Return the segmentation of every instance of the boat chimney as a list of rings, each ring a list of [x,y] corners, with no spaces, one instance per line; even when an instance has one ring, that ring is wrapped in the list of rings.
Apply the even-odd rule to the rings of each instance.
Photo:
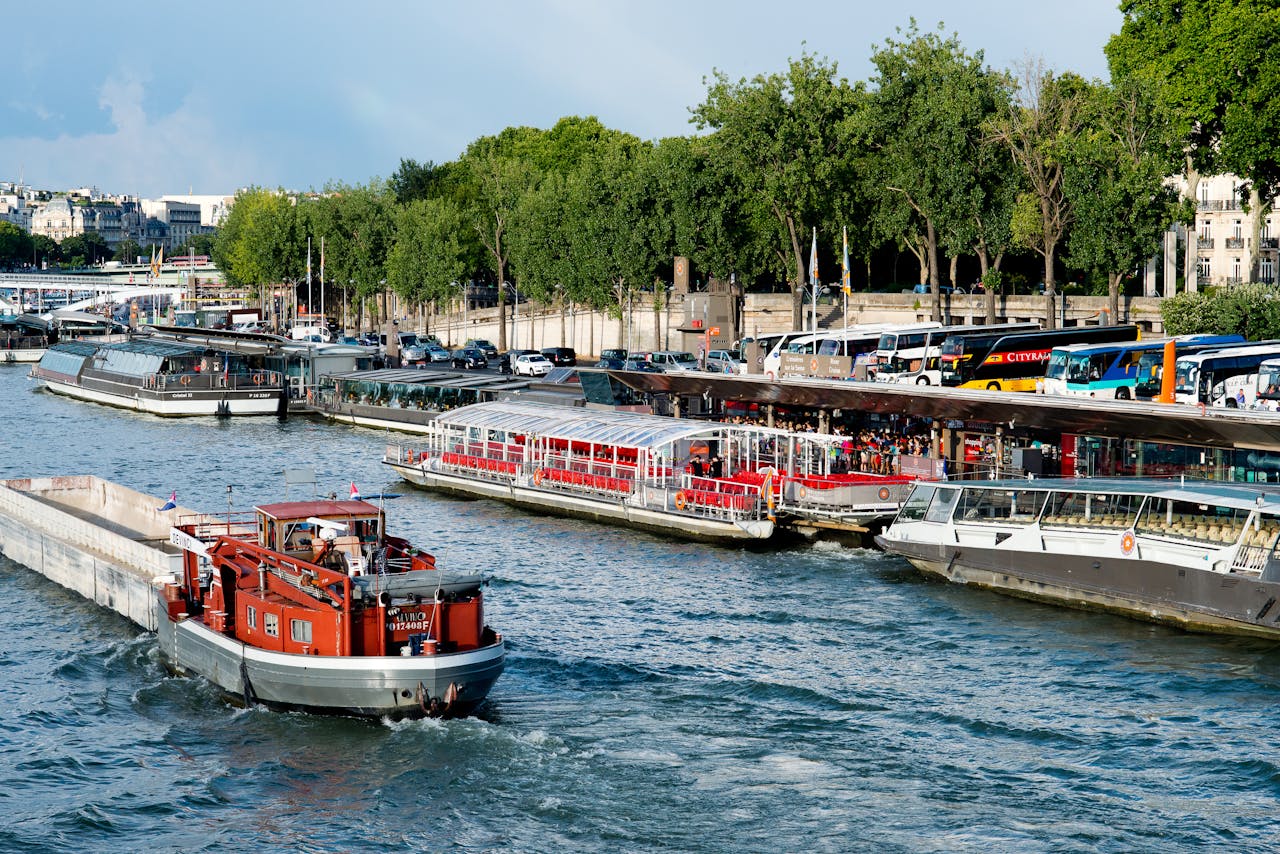
[[[260,561],[258,565],[259,581],[259,592],[265,592],[266,586],[267,567],[265,562]]]

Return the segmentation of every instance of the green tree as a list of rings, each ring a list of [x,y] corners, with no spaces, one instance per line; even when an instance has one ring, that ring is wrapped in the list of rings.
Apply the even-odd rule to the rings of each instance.
[[[954,35],[945,39],[938,33],[920,34],[913,19],[901,42],[890,39],[871,57],[877,73],[860,120],[875,163],[873,168],[888,195],[886,202],[904,204],[916,216],[885,219],[912,229],[923,226],[923,235],[899,235],[917,255],[933,295],[933,320],[941,320],[939,245],[951,253],[953,286],[956,260],[979,240],[979,217],[985,194],[979,152],[988,146],[984,124],[1008,104],[1003,77],[982,66],[982,54],[968,55]]]
[[[214,234],[197,234],[189,237],[185,243],[170,252],[170,257],[191,255],[200,256],[211,256],[214,243],[216,239]]]
[[[1166,154],[1169,167],[1183,174],[1188,202],[1194,205],[1201,176],[1230,172],[1242,177],[1241,194],[1256,212],[1253,246],[1258,246],[1259,228],[1280,186],[1280,9],[1273,0],[1125,0],[1120,7],[1124,19],[1121,29],[1105,46],[1114,81],[1130,79],[1153,93],[1156,105],[1173,128]],[[1194,273],[1197,251],[1193,228],[1188,239],[1186,262],[1188,281]]]
[[[51,238],[46,235],[31,235],[33,265],[40,268],[46,263],[53,264],[60,263],[62,258],[59,245]]]
[[[760,235],[774,231],[773,252],[789,281],[793,296],[793,322],[798,328],[803,318],[803,301],[806,278],[806,251],[811,227],[831,218],[834,197],[847,178],[848,119],[855,106],[855,89],[838,76],[836,63],[807,54],[790,62],[787,72],[732,82],[722,71],[713,73],[706,100],[691,111],[697,127],[713,129],[712,148],[728,173],[732,174],[743,198],[753,199],[758,211],[770,217],[772,227],[767,230],[762,216],[750,219]]]
[[[1037,62],[1028,61],[1021,70],[1018,93],[1008,108],[991,121],[992,138],[1006,145],[1029,189],[1017,198],[1011,221],[1014,241],[1038,253],[1044,261],[1045,310],[1049,328],[1054,326],[1054,305],[1056,298],[1055,263],[1059,247],[1072,222],[1072,210],[1063,185],[1064,175],[1063,150],[1080,132],[1085,112],[1087,83],[1072,72],[1057,76]]]
[[[1163,142],[1164,127],[1157,111],[1148,108],[1147,94],[1132,81],[1123,81],[1114,88],[1095,83],[1089,92],[1088,117],[1082,132],[1065,146],[1064,190],[1074,212],[1074,223],[1068,241],[1066,263],[1074,268],[1102,273],[1107,277],[1110,313],[1113,320],[1118,316],[1121,277],[1139,268],[1158,248],[1163,231],[1175,212],[1175,192],[1165,184],[1165,163],[1159,149]]]
[[[450,200],[439,198],[416,199],[395,209],[395,234],[386,262],[388,284],[400,296],[411,303],[446,302],[456,294],[455,284],[465,281],[469,272],[468,261],[460,236],[466,232],[460,210]]]
[[[0,221],[0,266],[13,267],[32,262],[34,245],[30,234],[12,222]]]
[[[113,251],[103,236],[96,232],[85,232],[65,239],[59,244],[62,257],[65,263],[74,267],[95,264],[113,257]]]
[[[283,191],[252,187],[237,193],[236,200],[214,243],[212,255],[230,283],[257,287],[278,282],[296,283],[305,271],[305,238],[299,226],[295,202]]]
[[[114,260],[127,264],[135,264],[137,258],[144,255],[142,248],[135,240],[127,239],[120,242],[115,249]]]
[[[1280,338],[1280,288],[1266,285],[1252,284],[1227,289],[1213,288],[1200,292],[1185,292],[1165,300],[1161,303],[1161,313],[1165,331],[1168,335],[1200,334],[1241,334],[1249,340],[1264,340]]]

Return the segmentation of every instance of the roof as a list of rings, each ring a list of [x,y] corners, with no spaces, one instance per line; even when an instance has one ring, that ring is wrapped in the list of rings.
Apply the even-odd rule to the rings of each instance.
[[[135,338],[128,341],[106,344],[100,347],[104,350],[114,350],[165,357],[203,353],[206,348],[201,346],[147,337],[149,338]]]
[[[364,516],[377,515],[381,512],[378,507],[368,502],[357,500],[311,500],[258,505],[256,510],[274,519],[296,519],[314,516],[323,518],[337,516]]]
[[[473,404],[443,413],[436,418],[436,423],[445,426],[493,429],[519,434],[559,438],[602,444],[639,448],[658,447],[681,439],[723,433],[727,425],[715,422],[704,422],[633,413],[509,400]]]
[[[1097,495],[1114,494],[1158,496],[1186,502],[1250,509],[1260,507],[1271,513],[1280,513],[1280,489],[1268,488],[1263,484],[1242,484],[1218,481],[1135,478],[1028,479],[1016,479],[977,481],[956,481],[933,484],[952,488],[963,487],[980,487],[1019,490],[1048,489],[1069,492],[1087,492]]]

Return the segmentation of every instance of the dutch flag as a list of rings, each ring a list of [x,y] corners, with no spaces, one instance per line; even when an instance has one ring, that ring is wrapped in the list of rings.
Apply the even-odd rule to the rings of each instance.
[[[357,487],[354,482],[351,482],[350,487],[350,500],[357,501],[355,500],[360,500],[360,493]]]
[[[167,502],[162,506],[158,508],[158,512],[163,512],[175,509],[176,507],[176,490],[173,490]]]

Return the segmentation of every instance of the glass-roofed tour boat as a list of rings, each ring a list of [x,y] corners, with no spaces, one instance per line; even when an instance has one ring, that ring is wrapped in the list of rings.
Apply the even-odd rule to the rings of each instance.
[[[656,416],[631,412],[507,400],[475,404],[439,414],[429,425],[425,436],[410,444],[388,445],[383,462],[414,485],[468,496],[492,498],[534,510],[582,517],[696,539],[719,541],[760,540],[772,537],[780,524],[800,520],[815,526],[837,518],[851,531],[892,516],[914,478],[832,470],[830,450],[842,437],[819,434],[799,434],[758,426]]]
[[[116,343],[65,341],[48,348],[30,375],[51,392],[89,401],[166,416],[225,415],[277,415],[284,399],[284,381],[281,372],[265,369],[262,356],[168,339],[140,337]]]
[[[1280,530],[1280,493],[1251,484],[1140,479],[1071,479],[982,481],[917,484],[892,524],[875,541],[887,552],[902,556],[926,575],[1029,599],[1118,614],[1195,631],[1280,638],[1280,555],[1275,551]]]

